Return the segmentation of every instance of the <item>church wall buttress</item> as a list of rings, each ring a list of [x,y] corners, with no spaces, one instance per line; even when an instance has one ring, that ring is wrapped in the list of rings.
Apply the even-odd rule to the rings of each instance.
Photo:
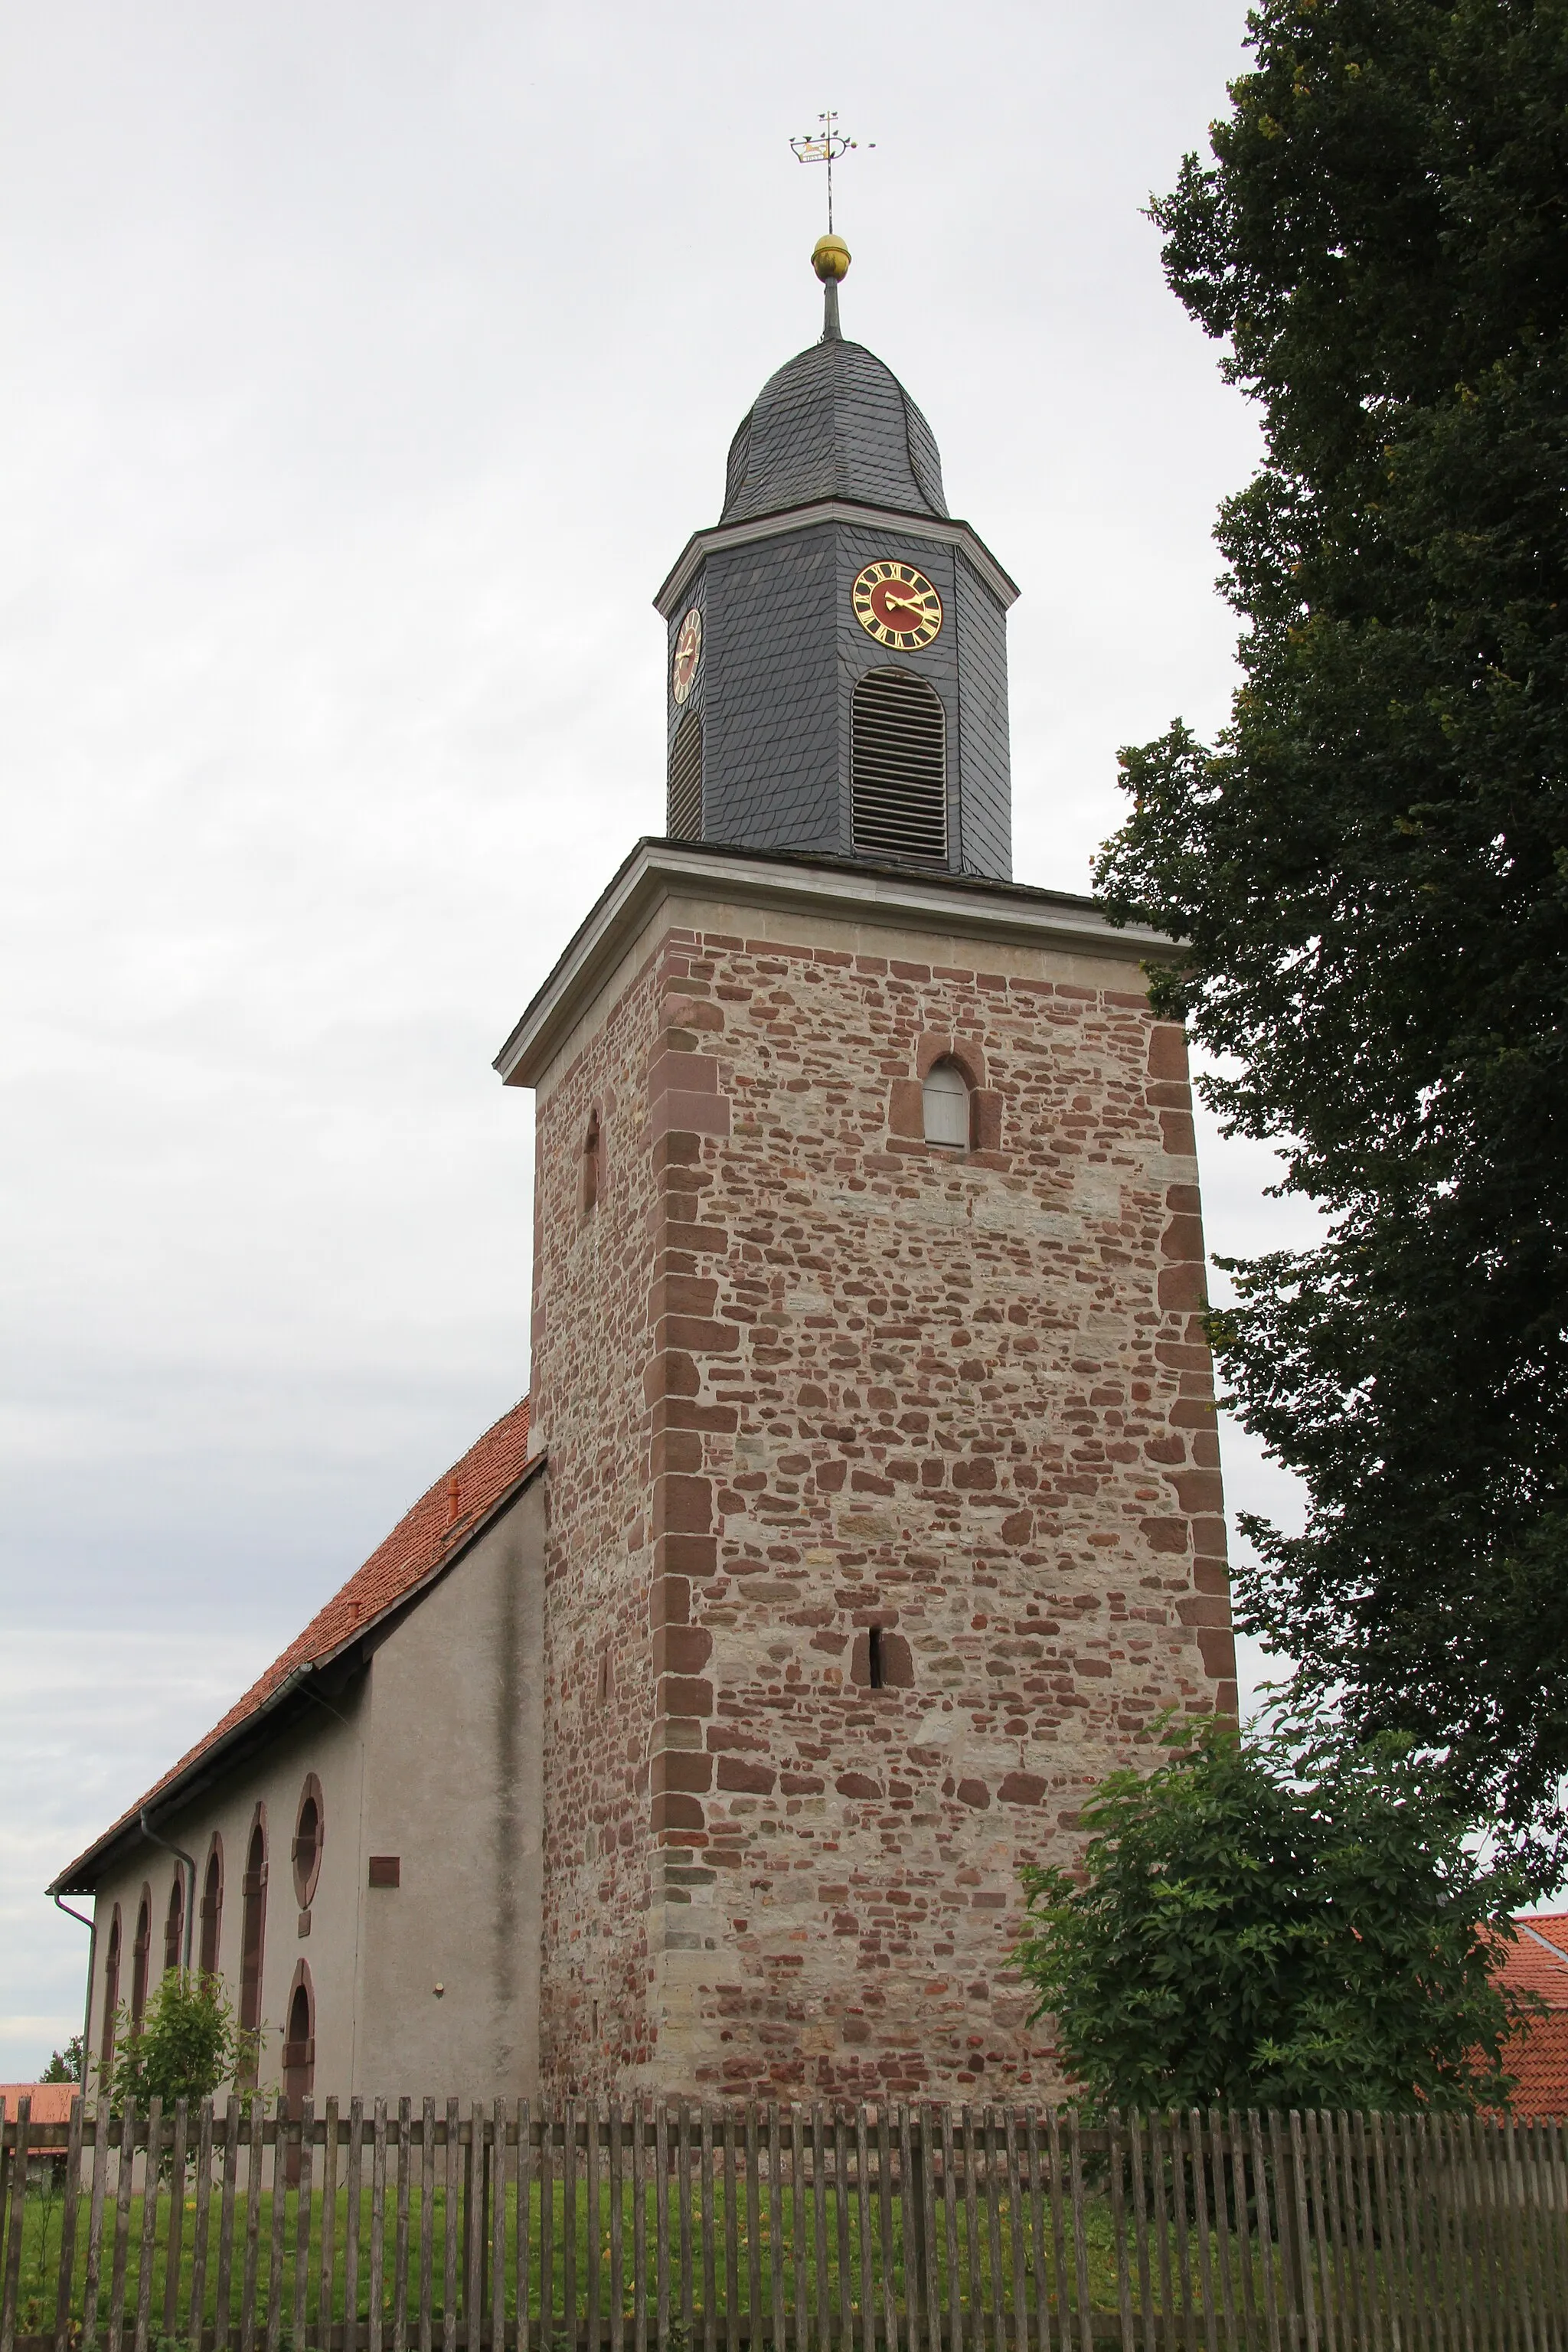
[[[544,2081],[557,2088],[660,2086],[720,2095],[971,2095],[1056,2084],[1049,2051],[1005,1962],[1020,1925],[1019,1864],[1075,1856],[1078,1806],[1106,1769],[1140,1753],[1161,1708],[1235,1706],[1224,1534],[1184,1044],[1153,1018],[1131,964],[939,936],[881,954],[876,931],[819,919],[793,939],[671,927],[542,1102],[539,1403],[550,1452],[551,1545]],[[965,1062],[980,1085],[973,1150],[958,1156],[922,1141],[919,1081],[940,1053]],[[596,1101],[613,1101],[598,1237],[571,1223],[568,1143]],[[616,1696],[594,1706],[595,1643],[611,1650]],[[728,920],[777,930],[797,919],[727,908]],[[869,1686],[874,1629],[884,1686]]]

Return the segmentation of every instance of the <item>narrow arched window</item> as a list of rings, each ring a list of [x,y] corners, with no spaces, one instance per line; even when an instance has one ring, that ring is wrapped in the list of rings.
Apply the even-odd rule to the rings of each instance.
[[[185,1897],[183,1867],[177,1864],[164,1922],[163,1969],[166,1973],[182,1966]]]
[[[252,1828],[242,1884],[239,2024],[243,2032],[255,2032],[261,2021],[261,1986],[264,1948],[267,1876],[267,1850],[264,1820],[258,1818]]]
[[[133,2029],[139,2026],[145,2008],[148,1987],[152,1907],[150,1888],[144,1886],[139,1906],[132,1951],[132,1972],[131,2003],[131,2017]]]
[[[923,1125],[926,1142],[947,1148],[967,1150],[971,1140],[970,1090],[963,1073],[955,1062],[946,1058],[934,1065],[923,1085]]]
[[[313,1898],[319,1874],[324,1827],[321,1789],[316,1774],[308,1775],[302,1790],[293,1842],[292,1857],[295,1888],[300,1909],[308,1909]]]
[[[307,2072],[313,2062],[313,2018],[310,1982],[301,1964],[301,1975],[293,1989],[290,2000],[283,2060],[285,2074]],[[310,2085],[307,2081],[297,2087],[300,2096],[308,2092]],[[295,2086],[290,2083],[286,2086],[292,2094]]]
[[[116,1903],[112,1911],[105,1959],[99,2074],[100,2084],[106,2079],[111,2064],[115,2044],[116,2014],[119,2003],[121,1952],[121,1922],[120,1907]]]
[[[595,1109],[590,1118],[583,1146],[582,1202],[584,1213],[591,1212],[595,1206],[600,1192],[602,1173],[602,1132],[598,1112]]]
[[[865,673],[855,685],[851,706],[851,798],[853,846],[858,854],[944,866],[948,862],[945,753],[945,716],[941,698],[925,680],[902,670],[880,669]]]
[[[698,841],[702,834],[702,780],[703,760],[702,724],[699,711],[688,711],[678,727],[670,751],[668,788],[667,824],[669,838]]]
[[[304,2102],[313,2091],[315,2048],[315,2015],[313,1990],[306,1963],[300,1960],[288,2002],[282,2055],[283,2087],[289,2118],[298,2122],[301,2116]],[[290,2141],[285,2151],[286,2184],[297,2187],[300,2177],[300,2143],[297,2138]]]
[[[207,1863],[199,1915],[200,1922],[199,1969],[203,1976],[216,1975],[218,1969],[223,1889],[223,1859],[221,1840],[215,1832]]]

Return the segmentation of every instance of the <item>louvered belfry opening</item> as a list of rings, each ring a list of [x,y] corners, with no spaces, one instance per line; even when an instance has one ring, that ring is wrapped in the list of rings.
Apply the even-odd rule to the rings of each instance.
[[[702,732],[700,713],[690,710],[680,719],[670,754],[668,796],[668,834],[670,838],[696,841],[702,836]]]
[[[945,866],[948,859],[946,809],[945,717],[940,697],[923,679],[902,670],[879,669],[863,674],[854,688],[851,715],[851,792],[853,844],[856,853]]]

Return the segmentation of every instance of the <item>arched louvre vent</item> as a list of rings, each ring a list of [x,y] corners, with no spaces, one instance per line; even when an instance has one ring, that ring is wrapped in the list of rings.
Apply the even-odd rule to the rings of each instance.
[[[945,719],[941,698],[925,681],[903,670],[881,669],[865,673],[854,688],[851,715],[851,789],[853,843],[857,853],[943,865],[947,864]]]
[[[702,734],[700,715],[691,710],[683,717],[676,734],[670,755],[668,797],[668,835],[674,839],[698,840],[702,835]]]

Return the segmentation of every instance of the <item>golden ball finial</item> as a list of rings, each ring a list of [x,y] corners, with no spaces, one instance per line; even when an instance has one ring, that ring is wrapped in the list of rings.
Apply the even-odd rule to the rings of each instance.
[[[818,239],[812,252],[812,265],[818,278],[825,284],[840,282],[846,277],[852,257],[845,240],[829,232]]]

